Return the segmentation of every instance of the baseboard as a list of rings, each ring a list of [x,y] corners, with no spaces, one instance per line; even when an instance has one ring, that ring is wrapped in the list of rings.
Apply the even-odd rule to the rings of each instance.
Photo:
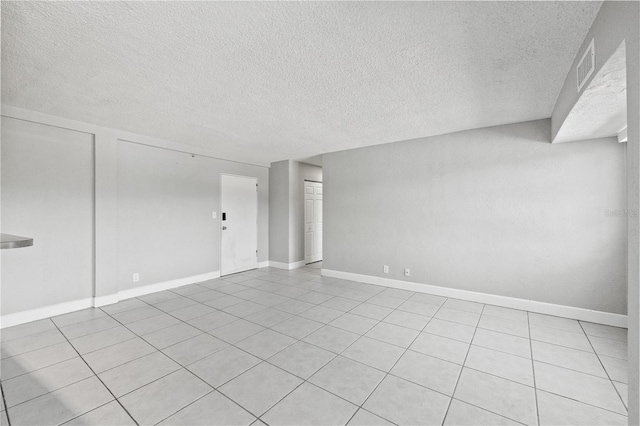
[[[304,260],[300,261],[291,263],[285,263],[273,261],[269,261],[269,265],[270,267],[274,267],[280,269],[291,270],[299,268],[305,265],[306,264]]]
[[[89,308],[93,306],[93,297],[86,298],[57,304],[10,314],[0,316],[0,328],[4,328],[56,316],[83,309]]]
[[[220,271],[215,271],[213,272],[167,281],[134,288],[120,291],[118,293],[119,300],[124,300],[166,290],[168,290],[186,285],[193,284],[210,280],[215,279],[220,277]]]
[[[0,317],[0,328],[4,328],[76,311],[93,307],[98,307],[113,304],[119,301],[141,296],[148,294],[215,279],[220,277],[220,271],[213,272],[172,280],[121,291],[115,294],[87,298],[20,312],[12,314],[4,315]]]
[[[264,262],[259,262],[258,264],[258,268],[263,268],[268,267],[270,266],[270,262],[268,261],[262,261]]]
[[[109,305],[116,303],[120,300],[118,294],[110,294],[112,295],[98,296],[94,297],[93,300],[93,307],[99,307]]]
[[[326,269],[321,269],[321,275],[329,277],[342,279],[377,285],[459,299],[544,314],[619,327],[627,328],[628,324],[626,315],[611,313],[529,300],[463,290],[379,277]]]

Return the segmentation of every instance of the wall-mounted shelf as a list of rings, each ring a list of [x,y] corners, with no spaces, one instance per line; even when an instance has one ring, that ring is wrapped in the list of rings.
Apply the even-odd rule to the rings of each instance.
[[[13,235],[1,233],[0,236],[0,249],[12,249],[26,247],[33,245],[33,238]]]

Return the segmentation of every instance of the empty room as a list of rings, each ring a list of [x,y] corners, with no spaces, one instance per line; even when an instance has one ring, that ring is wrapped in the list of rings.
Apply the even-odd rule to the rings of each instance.
[[[61,2],[1,1],[0,282],[0,425],[640,425],[639,362],[640,291],[640,74],[639,1],[258,2],[172,1]]]

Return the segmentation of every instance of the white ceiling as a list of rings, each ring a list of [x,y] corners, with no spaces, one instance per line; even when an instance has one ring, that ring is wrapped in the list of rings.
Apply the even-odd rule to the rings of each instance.
[[[627,126],[626,65],[626,46],[624,42],[604,64],[583,91],[559,129],[553,142],[566,142],[615,136]]]
[[[598,2],[133,2],[2,2],[2,103],[211,149],[224,158],[258,164],[383,143],[410,139],[462,130],[549,117],[570,65],[599,8]]]

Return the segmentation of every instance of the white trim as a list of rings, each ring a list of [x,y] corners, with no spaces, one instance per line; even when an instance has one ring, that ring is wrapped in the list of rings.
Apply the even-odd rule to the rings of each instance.
[[[6,315],[0,317],[0,328],[4,328],[64,314],[93,307],[98,307],[113,304],[119,301],[148,294],[214,279],[221,277],[219,271],[212,272],[153,284],[121,291],[115,294],[87,298],[20,312]]]
[[[291,270],[299,268],[305,266],[306,263],[305,260],[300,261],[291,263],[285,263],[273,261],[269,261],[269,266],[272,267],[280,269]]]
[[[210,280],[215,279],[220,277],[220,271],[215,271],[213,272],[167,281],[129,289],[120,291],[118,293],[118,299],[123,300],[141,296],[157,292],[171,289],[187,285]]]
[[[94,297],[93,303],[93,307],[99,307],[109,305],[116,303],[120,300],[118,294],[110,294],[112,295],[98,296]]]
[[[258,268],[263,268],[268,267],[270,266],[270,262],[268,261],[262,261],[264,262],[259,262],[258,264]]]
[[[4,104],[1,104],[0,115],[7,117],[66,129],[91,134],[106,133],[121,141],[151,146],[197,155],[243,164],[266,168],[270,168],[269,164],[256,164],[230,160],[218,157],[219,153],[214,149],[189,145],[160,138],[97,125],[85,122],[70,119]]]
[[[628,129],[626,126],[617,134],[618,143],[624,143],[628,141]]]
[[[623,315],[568,306],[483,293],[398,280],[326,269],[321,269],[321,275],[336,278],[360,282],[394,288],[424,293],[505,307],[561,317],[620,327],[627,328],[627,316]]]
[[[4,328],[51,317],[56,316],[83,309],[89,308],[93,306],[93,297],[76,300],[24,311],[11,314],[4,315],[0,317],[0,328]]]

